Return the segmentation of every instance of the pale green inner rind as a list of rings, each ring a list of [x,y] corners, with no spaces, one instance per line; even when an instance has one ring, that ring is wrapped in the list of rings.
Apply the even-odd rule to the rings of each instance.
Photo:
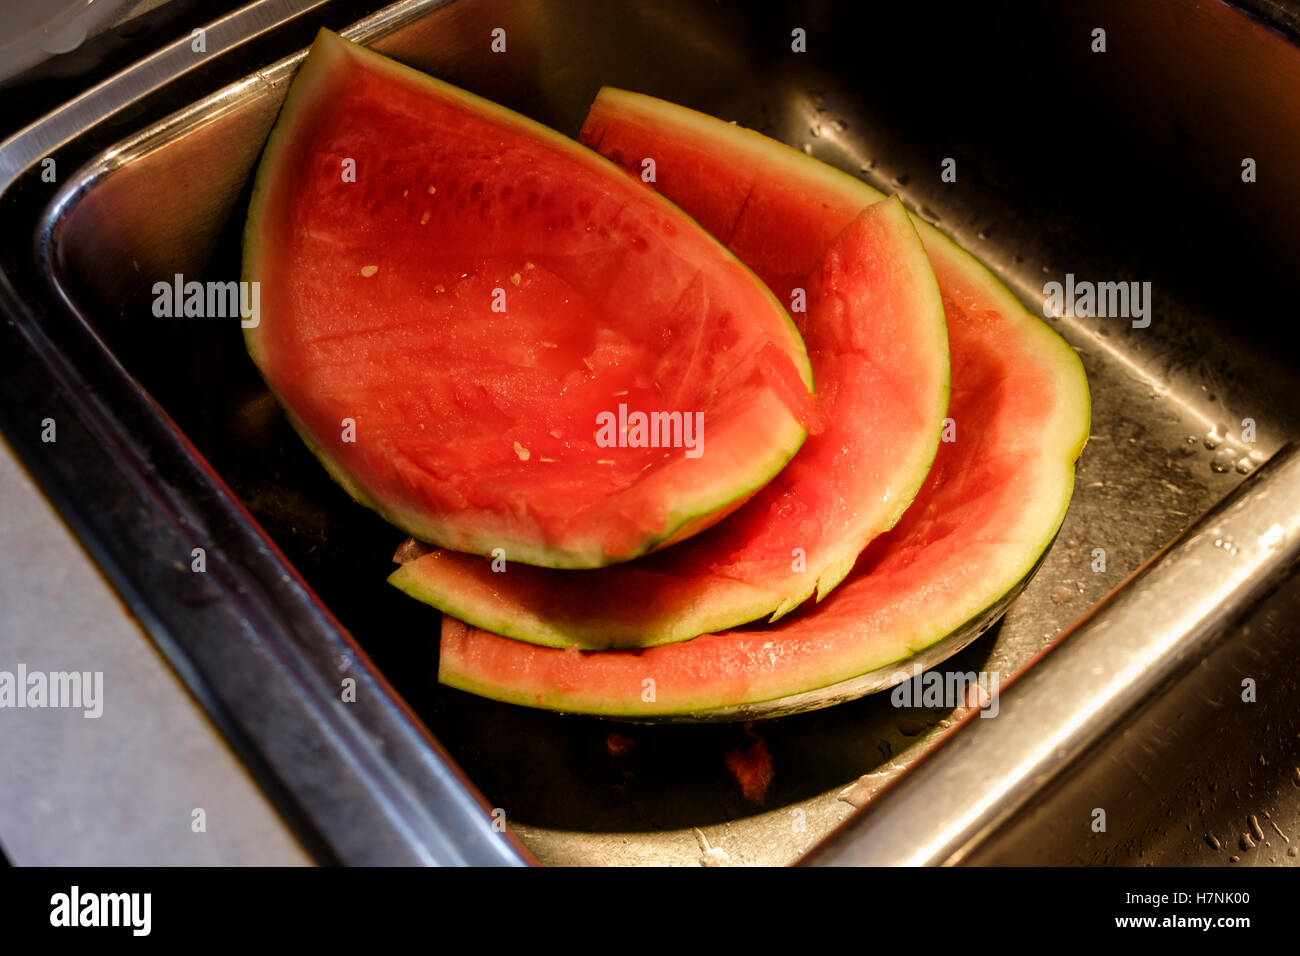
[[[257,282],[271,264],[265,261],[260,222],[269,191],[275,187],[276,157],[293,140],[298,118],[308,114],[340,58],[354,56],[409,83],[423,85],[442,98],[455,100],[557,146],[603,175],[625,175],[614,163],[540,123],[350,42],[327,30],[321,30],[293,81],[267,143],[257,172],[244,233],[243,279]],[[413,536],[433,545],[484,555],[503,547],[509,560],[545,567],[569,569],[597,568],[612,563],[599,542],[572,548],[511,539],[499,533],[479,536],[448,533],[444,526],[428,516],[385,506],[313,439],[267,380],[267,384],[298,433],[331,476],[355,500]],[[802,444],[807,434],[792,413],[778,402],[773,405],[769,444],[771,453],[751,465],[744,474],[723,474],[683,495],[669,513],[663,532],[648,536],[641,548],[618,557],[620,561],[634,558],[685,532],[692,522],[708,525],[707,516],[727,513],[777,475]],[[710,242],[720,259],[744,271],[761,291],[788,338],[782,351],[790,357],[810,392],[814,386],[811,365],[795,324],[777,298],[743,264],[674,205],[649,189],[645,194],[674,216],[687,219]],[[263,315],[257,328],[244,328],[246,346],[260,372],[262,367],[262,327],[275,318]]]

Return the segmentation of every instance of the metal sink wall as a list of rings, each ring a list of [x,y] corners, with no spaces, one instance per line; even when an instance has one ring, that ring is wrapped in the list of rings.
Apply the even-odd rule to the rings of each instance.
[[[1300,53],[1287,37],[1218,2],[1080,3],[1065,13],[1030,4],[909,14],[892,5],[815,3],[765,8],[732,3],[466,0],[396,4],[352,32],[381,51],[573,134],[602,83],[662,96],[759,129],[895,193],[986,263],[1037,312],[1047,280],[1150,281],[1155,309],[1147,329],[1113,317],[1050,320],[1084,358],[1093,395],[1093,425],[1068,519],[1041,570],[999,626],[947,664],[957,670],[998,672],[1004,684],[1026,669],[1065,629],[1296,434],[1300,360],[1289,318],[1273,305],[1294,299],[1298,277],[1286,264],[1300,234],[1300,200],[1290,174],[1300,160]],[[203,98],[165,86],[132,134],[91,160],[54,200],[38,238],[38,262],[50,287],[80,312],[264,528],[294,566],[542,863],[695,863],[704,837],[736,863],[793,863],[928,751],[961,714],[892,707],[886,695],[756,726],[773,756],[776,775],[765,806],[745,804],[723,758],[749,741],[742,727],[629,727],[493,704],[436,685],[438,615],[383,583],[400,533],[352,502],[330,481],[284,421],[229,323],[155,319],[150,308],[152,283],[172,277],[236,279],[248,180],[297,60],[258,63],[245,80]],[[1070,779],[1120,780],[1119,766],[1139,768],[1129,805],[1170,809],[1162,860],[1221,862],[1193,808],[1171,797],[1146,740],[1133,731]],[[1148,862],[1132,840],[1100,850],[1085,827],[1049,841],[1029,825],[999,835],[987,860]],[[1293,693],[1234,717],[1234,736],[1279,733],[1267,760],[1282,773],[1298,759]],[[1207,781],[1236,742],[1214,733],[1181,755]],[[1257,661],[1279,693],[1288,685],[1287,656],[1261,650]],[[1300,827],[1300,788],[1274,799],[1277,822]],[[630,757],[612,758],[604,741],[613,729],[638,741]],[[1230,648],[1197,672],[1233,682]],[[1213,693],[1190,681],[1169,692],[1198,700]],[[490,52],[491,30],[507,30],[508,54]],[[807,31],[808,53],[791,52],[791,29]],[[957,160],[957,182],[940,180],[942,159]],[[1242,182],[1242,158],[1256,159],[1258,180]],[[1107,52],[1092,52],[1094,28],[1106,29]],[[1243,419],[1254,421],[1254,441],[1243,441]],[[1243,797],[1232,813],[1261,812]]]

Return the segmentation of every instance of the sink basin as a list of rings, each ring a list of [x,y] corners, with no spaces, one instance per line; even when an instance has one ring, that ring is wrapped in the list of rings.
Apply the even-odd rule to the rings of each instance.
[[[1300,357],[1286,303],[1300,281],[1290,260],[1300,234],[1300,127],[1276,122],[1275,103],[1300,104],[1300,50],[1268,10],[1207,3],[1016,4],[955,13],[937,28],[928,12],[890,12],[887,23],[844,3],[791,4],[785,17],[752,18],[741,3],[457,0],[409,0],[383,8],[266,1],[219,21],[201,63],[163,49],[146,70],[1,145],[6,221],[26,224],[3,251],[3,307],[29,358],[0,393],[5,422],[46,388],[67,396],[69,417],[85,423],[56,462],[32,442],[16,445],[290,820],[322,860],[694,864],[709,845],[735,864],[792,864],[829,839],[809,861],[900,862],[863,839],[888,801],[960,794],[938,777],[903,793],[921,755],[938,767],[958,740],[985,731],[965,708],[896,707],[888,694],[752,726],[632,726],[498,705],[436,684],[438,614],[384,583],[400,534],[336,487],[287,425],[229,322],[154,318],[151,288],[160,279],[236,280],[250,176],[297,62],[320,24],[573,135],[602,83],[651,93],[758,129],[840,167],[903,200],[977,256],[1040,315],[1050,282],[1149,282],[1149,322],[1061,315],[1047,319],[1083,357],[1093,396],[1093,424],[1068,518],[1039,572],[999,624],[940,668],[998,674],[1006,720],[1034,721],[1016,686],[1039,671],[1066,687],[1089,683],[1058,650],[1097,641],[1094,610],[1150,583],[1148,632],[1168,639],[1105,704],[1055,715],[1088,731],[1026,789],[1005,787],[999,814],[919,862],[1228,864],[1233,857],[1288,866],[1300,841],[1300,704],[1289,662],[1300,641],[1294,608],[1294,467],[1266,465],[1297,433]],[[1235,556],[1253,574],[1221,590],[1130,575],[1209,519],[1231,529],[1261,507],[1278,508],[1276,546]],[[774,758],[775,777],[764,805],[747,804],[723,761],[759,734]],[[347,798],[321,796],[308,746],[361,773]],[[339,678],[353,674],[373,694],[364,707],[338,710]],[[1212,625],[1196,631],[1172,612],[1203,600]],[[39,179],[47,154],[72,174],[53,189]],[[207,575],[176,572],[195,546],[206,548]],[[1257,679],[1258,703],[1238,707],[1242,675]],[[1098,800],[1111,809],[1104,834],[1087,825]],[[610,732],[636,740],[631,755],[611,756]],[[1268,838],[1239,849],[1253,813]],[[1174,549],[1154,564],[1202,560],[1198,551]],[[495,28],[507,30],[508,54],[489,50]],[[793,29],[806,30],[807,53],[790,49]],[[956,182],[941,179],[944,159],[955,159]],[[1210,509],[1231,494],[1238,510]]]

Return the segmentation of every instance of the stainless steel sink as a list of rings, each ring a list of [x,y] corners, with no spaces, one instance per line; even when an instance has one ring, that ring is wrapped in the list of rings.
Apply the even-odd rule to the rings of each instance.
[[[83,462],[55,460],[28,444],[25,454],[263,781],[322,859],[503,862],[527,855],[493,831],[489,810],[500,807],[523,848],[542,863],[694,864],[706,841],[737,864],[792,864],[853,818],[812,862],[1294,863],[1300,839],[1300,706],[1290,654],[1300,645],[1295,584],[1287,582],[1300,546],[1300,467],[1279,449],[1296,437],[1300,356],[1287,312],[1299,284],[1290,259],[1299,237],[1300,51],[1277,9],[1206,2],[1082,3],[1061,11],[1028,4],[934,15],[815,2],[754,14],[744,3],[410,0],[370,13],[362,5],[263,2],[217,23],[202,63],[171,47],[95,95],[0,146],[6,220],[31,226],[3,258],[10,325],[89,422]],[[573,134],[602,83],[656,94],[762,130],[895,193],[984,261],[1037,312],[1049,280],[1150,281],[1154,307],[1149,328],[1112,318],[1052,318],[1087,366],[1095,410],[1070,515],[1039,572],[999,625],[942,667],[1000,674],[1001,715],[985,722],[964,709],[896,708],[887,694],[754,726],[774,757],[775,781],[764,806],[745,803],[723,760],[750,739],[742,726],[632,727],[493,704],[436,685],[438,615],[383,583],[399,534],[336,488],[284,422],[229,323],[154,319],[150,287],[172,277],[238,279],[239,239],[253,166],[305,44],[321,22],[409,63]],[[346,800],[324,798],[292,733],[367,777]],[[302,705],[277,724],[254,713],[272,689],[252,664],[262,653],[279,662]],[[207,550],[212,590],[157,567],[201,543]],[[369,709],[338,711],[338,673],[362,674],[377,699]],[[53,194],[40,188],[39,162],[48,155],[79,171]],[[30,370],[7,385],[11,410],[43,381]],[[629,757],[611,757],[605,739],[614,730],[638,742]],[[508,30],[508,55],[488,49],[495,27]],[[792,28],[807,30],[808,53],[790,51]],[[217,654],[210,641],[234,630],[245,636]],[[941,160],[957,160],[957,183],[940,180]],[[1256,679],[1257,701],[1241,701],[1243,675]],[[1242,850],[1252,813],[1265,833]],[[1093,52],[1095,28],[1106,29],[1107,52]],[[1097,807],[1108,809],[1106,831],[1091,828]],[[1127,580],[1181,534],[1182,543]],[[360,836],[339,836],[351,812]]]

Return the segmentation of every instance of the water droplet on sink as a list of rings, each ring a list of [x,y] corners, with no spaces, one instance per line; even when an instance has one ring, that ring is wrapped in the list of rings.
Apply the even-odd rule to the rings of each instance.
[[[1231,555],[1236,555],[1239,549],[1231,537],[1224,537],[1222,538],[1216,538],[1214,542],[1214,547],[1222,549]]]
[[[820,124],[814,124],[810,126],[810,132],[813,137],[820,137],[822,133],[822,128]]]
[[[1254,468],[1254,464],[1248,456],[1244,456],[1236,462],[1235,470],[1239,473],[1245,475],[1250,473]]]

